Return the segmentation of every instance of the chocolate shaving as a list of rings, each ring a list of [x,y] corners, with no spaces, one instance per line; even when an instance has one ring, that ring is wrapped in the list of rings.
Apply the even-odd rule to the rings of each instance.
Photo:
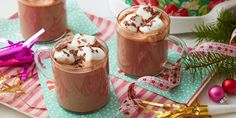
[[[95,50],[97,54],[98,52],[97,48],[96,50]]]
[[[124,25],[127,26],[131,25],[129,24],[128,21],[124,21]]]
[[[93,54],[95,50],[93,49],[91,45],[88,46],[91,50]]]
[[[69,52],[75,57],[76,55],[77,57],[78,50],[70,50]]]
[[[135,26],[133,27],[137,28],[136,24],[133,22],[129,23],[128,21],[124,21],[124,25],[127,26]]]
[[[130,19],[130,20],[135,21],[135,20],[137,16],[137,15],[136,13],[134,17],[133,15]]]
[[[81,48],[85,46],[83,46],[78,46],[78,48]]]
[[[81,42],[78,40],[77,42],[80,44]]]
[[[85,61],[85,57],[81,55],[79,56],[77,56],[76,59],[78,62],[79,63],[83,63]]]
[[[89,42],[86,46],[87,47],[92,46]]]
[[[86,54],[86,53],[84,53],[83,55],[85,58]]]
[[[130,25],[136,27],[137,28],[135,23],[132,22]]]
[[[78,48],[81,52],[82,51],[84,50],[82,48],[85,46],[78,46]]]
[[[67,43],[63,43],[59,45],[55,48],[56,50],[57,51],[61,51],[63,49],[67,48]]]
[[[154,9],[153,7],[149,6],[142,8],[146,11],[151,13],[152,16],[153,14],[153,16],[157,14],[157,13]]]
[[[80,40],[84,42],[87,43],[87,40],[85,39],[82,39]]]
[[[84,67],[80,64],[78,64],[73,67],[77,68],[81,68]]]
[[[70,56],[70,54],[63,50],[62,52],[67,55],[68,58]]]
[[[81,67],[82,67],[83,62],[85,62],[85,57],[80,55],[81,56],[75,56],[75,62],[72,64],[76,66],[74,67],[78,67],[76,68]]]

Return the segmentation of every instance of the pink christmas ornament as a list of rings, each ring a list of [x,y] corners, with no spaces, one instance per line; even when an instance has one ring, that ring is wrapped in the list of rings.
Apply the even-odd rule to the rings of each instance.
[[[212,86],[209,90],[208,93],[208,94],[212,101],[213,100],[215,102],[220,103],[224,103],[226,100],[225,93],[222,87],[217,85]]]

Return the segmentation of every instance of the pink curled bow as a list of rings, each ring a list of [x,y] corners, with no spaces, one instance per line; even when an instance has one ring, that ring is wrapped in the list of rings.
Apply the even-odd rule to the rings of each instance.
[[[27,40],[25,41],[20,41],[16,43],[13,43],[13,42],[9,40],[5,40],[5,44],[6,43],[9,45],[0,49],[0,67],[23,67],[23,71],[21,74],[21,79],[24,80],[27,78],[27,72],[30,66],[34,61],[34,53],[31,48],[32,48],[33,45],[38,41],[38,37],[44,33],[45,31],[46,30],[42,29],[39,31]]]

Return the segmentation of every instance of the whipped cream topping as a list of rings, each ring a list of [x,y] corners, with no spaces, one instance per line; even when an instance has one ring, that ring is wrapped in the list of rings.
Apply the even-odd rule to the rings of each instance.
[[[137,10],[136,12],[129,14],[120,22],[121,26],[124,27],[129,30],[133,32],[137,32],[139,31],[143,33],[146,33],[154,31],[162,28],[164,25],[163,21],[160,19],[159,12],[154,9],[153,7],[149,6],[140,6]]]
[[[91,66],[87,64],[92,61],[101,60],[106,57],[106,55],[104,51],[101,47],[101,44],[99,44],[94,36],[85,35],[81,34],[76,34],[73,39],[72,41],[63,42],[57,46],[55,51],[54,54],[54,59],[60,63],[74,65],[78,67]],[[85,62],[86,64],[84,64]]]

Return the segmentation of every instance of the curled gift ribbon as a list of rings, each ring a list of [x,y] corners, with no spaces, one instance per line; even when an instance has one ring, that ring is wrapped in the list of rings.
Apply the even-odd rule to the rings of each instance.
[[[161,104],[148,101],[142,100],[141,99],[136,97],[134,89],[135,83],[139,83],[145,83],[154,87],[156,87],[163,90],[168,90],[178,85],[180,81],[180,76],[181,68],[180,61],[177,61],[176,64],[169,63],[166,65],[170,65],[171,68],[166,67],[162,73],[160,74],[161,76],[165,75],[168,79],[164,80],[160,78],[152,76],[147,76],[139,78],[136,82],[134,83],[131,83],[128,89],[128,99],[122,102],[122,103],[116,115],[116,116],[120,113],[128,109],[133,108],[141,108],[147,111],[155,113],[157,118],[172,118],[187,117],[189,116],[194,117],[209,116],[208,109],[208,107],[211,112],[210,111],[210,115],[221,113],[221,110],[214,110],[215,107],[203,105],[195,106],[188,107],[184,105],[168,104]],[[190,55],[195,52],[207,52],[216,53],[229,56],[236,57],[236,47],[233,42],[233,41],[236,36],[236,29],[235,29],[232,34],[229,44],[210,42],[204,43],[198,46],[194,49],[189,52],[189,56]],[[162,108],[171,108],[175,110],[167,111],[156,111],[148,108],[144,106],[144,104],[149,105],[150,105]],[[224,112],[225,110],[223,109],[229,109],[225,111],[228,112],[236,112],[235,110],[231,110],[236,108],[236,106],[228,106],[224,108],[220,107]]]
[[[146,110],[146,111],[154,113],[156,118],[187,118],[185,117],[198,118],[202,117],[207,118],[205,117],[210,117],[210,115],[216,115],[230,113],[235,113],[236,111],[236,105],[208,105],[210,106],[204,105],[200,105],[198,104],[190,106],[183,105],[177,104],[162,104],[148,101],[137,98],[136,94],[134,90],[135,84],[133,83],[129,86],[128,91],[128,98],[125,103],[124,105],[119,108],[119,112],[117,112],[116,116],[121,112],[125,110],[124,108],[132,108],[130,107],[140,108]],[[168,109],[172,109],[168,111],[166,109],[165,111],[149,109],[149,108],[144,105],[148,105],[165,109],[170,108]]]
[[[198,46],[194,49],[189,52],[189,56],[190,55],[195,52],[201,52],[212,53],[216,53],[228,56],[235,57],[236,57],[236,46],[234,42],[233,41],[236,36],[236,28],[233,32],[231,37],[230,40],[229,44],[220,43],[214,42],[207,42],[202,44]]]
[[[23,89],[22,87],[29,79],[27,78],[31,78],[37,75],[34,71],[35,67],[33,64],[34,64],[34,53],[32,49],[31,49],[34,44],[38,41],[38,37],[46,31],[42,28],[41,30],[25,41],[20,41],[16,43],[6,39],[1,39],[0,43],[6,43],[8,46],[1,48],[0,49],[0,67],[15,67],[19,67],[23,68],[23,72],[19,72],[22,70],[19,71],[18,68],[16,69],[17,73],[17,74],[6,76],[0,77],[0,94],[3,93],[8,93],[3,95],[5,96],[3,97],[9,97],[9,99],[17,97],[19,99],[30,108],[44,110],[46,110],[46,108],[40,108],[33,106],[35,105],[32,106],[25,101],[22,97],[22,95],[28,95],[32,93],[36,88],[40,86],[39,84],[35,84],[37,85],[30,88],[32,89]],[[11,96],[15,96],[16,97],[11,97]]]

